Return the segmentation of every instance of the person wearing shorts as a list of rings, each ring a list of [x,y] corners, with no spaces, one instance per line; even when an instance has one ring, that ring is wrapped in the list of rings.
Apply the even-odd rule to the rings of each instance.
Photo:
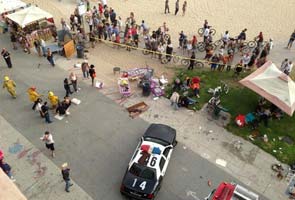
[[[54,141],[51,133],[48,132],[50,131],[46,131],[43,137],[39,138],[46,143],[45,144],[45,145],[47,149],[51,150],[51,153],[52,157],[55,157],[55,152],[54,154],[55,149],[54,145]]]

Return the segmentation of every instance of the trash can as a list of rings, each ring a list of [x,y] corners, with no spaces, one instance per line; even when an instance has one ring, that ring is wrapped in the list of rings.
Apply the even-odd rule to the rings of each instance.
[[[142,85],[142,95],[146,97],[150,95],[151,91],[150,84],[149,82],[143,82]]]
[[[82,45],[78,45],[76,46],[77,54],[77,58],[84,58],[84,47]]]

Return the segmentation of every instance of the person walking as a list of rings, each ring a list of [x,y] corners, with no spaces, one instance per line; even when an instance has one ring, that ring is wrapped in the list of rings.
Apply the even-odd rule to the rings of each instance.
[[[16,93],[15,89],[16,85],[14,81],[9,79],[9,78],[8,76],[4,76],[3,89],[6,88],[9,93],[10,93],[13,98],[16,98]]]
[[[41,95],[36,91],[36,87],[34,86],[30,87],[27,91],[27,92],[29,96],[30,101],[34,103],[32,108],[34,111],[38,102],[37,101],[39,97],[40,99]]]
[[[54,159],[55,155],[54,150],[55,152],[54,142],[52,134],[48,131],[46,131],[42,137],[40,139],[45,142],[45,145],[47,149],[51,150],[51,155]]]
[[[47,106],[47,102],[43,102],[45,103],[41,106],[41,110],[44,116],[46,124],[47,123],[52,123],[52,121],[50,119],[49,111],[49,107]]]
[[[67,97],[71,94],[73,93],[70,88],[70,84],[71,85],[66,77],[64,80],[64,88],[66,91],[66,95]]]
[[[176,0],[175,7],[175,14],[176,16],[179,10],[179,0]]]
[[[10,57],[10,53],[4,48],[3,47],[1,54],[3,57],[8,67],[8,68],[12,68],[11,58]]]
[[[78,92],[77,83],[77,77],[75,73],[73,72],[71,72],[69,78],[73,87],[74,91],[77,92]]]
[[[165,0],[165,8],[164,12],[166,15],[167,10],[169,14],[170,13],[169,6],[169,0]]]
[[[55,65],[52,52],[51,52],[50,48],[47,48],[47,59],[54,68]]]
[[[56,109],[56,108],[58,104],[59,100],[58,96],[57,96],[51,91],[49,91],[48,94],[48,98],[51,104],[52,108],[50,109]]]
[[[92,64],[90,66],[89,73],[91,78],[92,84],[93,87],[94,85],[94,80],[96,77],[96,73],[94,68],[96,67]]]
[[[294,30],[290,37],[289,41],[287,45],[287,49],[291,49],[293,43],[295,39],[295,30]]]
[[[187,1],[184,1],[182,8],[182,16],[185,16],[187,5]]]
[[[83,75],[83,77],[88,79],[89,77],[89,67],[88,60],[84,60],[84,62],[83,62],[81,67]]]
[[[61,173],[64,180],[66,184],[65,186],[65,190],[66,192],[70,192],[69,189],[69,188],[74,185],[71,183],[70,176],[70,168],[69,168],[67,163],[63,163],[65,164],[62,164],[61,169]]]
[[[10,39],[14,50],[17,50],[17,45],[16,44],[17,42],[17,38],[14,32],[11,32]]]
[[[43,58],[44,57],[46,57],[46,42],[42,39],[41,38],[40,43],[42,51]]]

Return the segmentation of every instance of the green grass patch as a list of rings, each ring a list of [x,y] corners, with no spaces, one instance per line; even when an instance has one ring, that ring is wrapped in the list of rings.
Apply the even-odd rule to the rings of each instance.
[[[241,85],[238,81],[250,73],[241,74],[238,78],[233,78],[233,71],[227,72],[220,72],[216,71],[212,72],[208,70],[195,70],[191,71],[183,70],[176,70],[176,76],[184,82],[186,77],[192,77],[197,76],[201,78],[200,88],[200,97],[196,106],[189,108],[196,110],[201,109],[204,105],[211,98],[211,94],[207,92],[209,88],[214,88],[220,85],[220,81],[223,81],[229,85],[230,89],[228,94],[221,94],[221,104],[223,107],[228,109],[231,116],[231,123],[225,128],[229,131],[248,140],[248,136],[253,132],[248,126],[241,128],[236,125],[234,121],[235,117],[239,114],[246,114],[254,111],[258,103],[259,95],[258,95],[249,89]],[[259,136],[252,142],[267,152],[275,156],[279,160],[286,163],[291,164],[295,163],[295,147],[286,143],[281,140],[281,137],[288,136],[295,142],[295,116],[291,117],[285,114],[281,120],[275,119],[269,120],[269,126],[265,127],[263,123],[260,123],[258,128]],[[172,93],[172,85],[168,85],[166,92],[168,98]],[[268,134],[269,142],[265,143],[262,138],[264,134]],[[191,90],[188,90],[189,94],[193,94]],[[182,94],[181,90],[179,93]]]

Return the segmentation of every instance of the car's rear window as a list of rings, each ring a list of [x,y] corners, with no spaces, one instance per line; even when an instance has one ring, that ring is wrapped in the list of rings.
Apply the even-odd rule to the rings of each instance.
[[[132,174],[136,176],[140,177],[144,179],[153,180],[155,177],[155,172],[152,168],[141,166],[136,163],[134,163],[131,167],[129,171]]]
[[[164,146],[168,146],[169,144],[169,143],[159,139],[150,137],[144,137],[145,140],[148,141],[154,142],[160,144]]]

